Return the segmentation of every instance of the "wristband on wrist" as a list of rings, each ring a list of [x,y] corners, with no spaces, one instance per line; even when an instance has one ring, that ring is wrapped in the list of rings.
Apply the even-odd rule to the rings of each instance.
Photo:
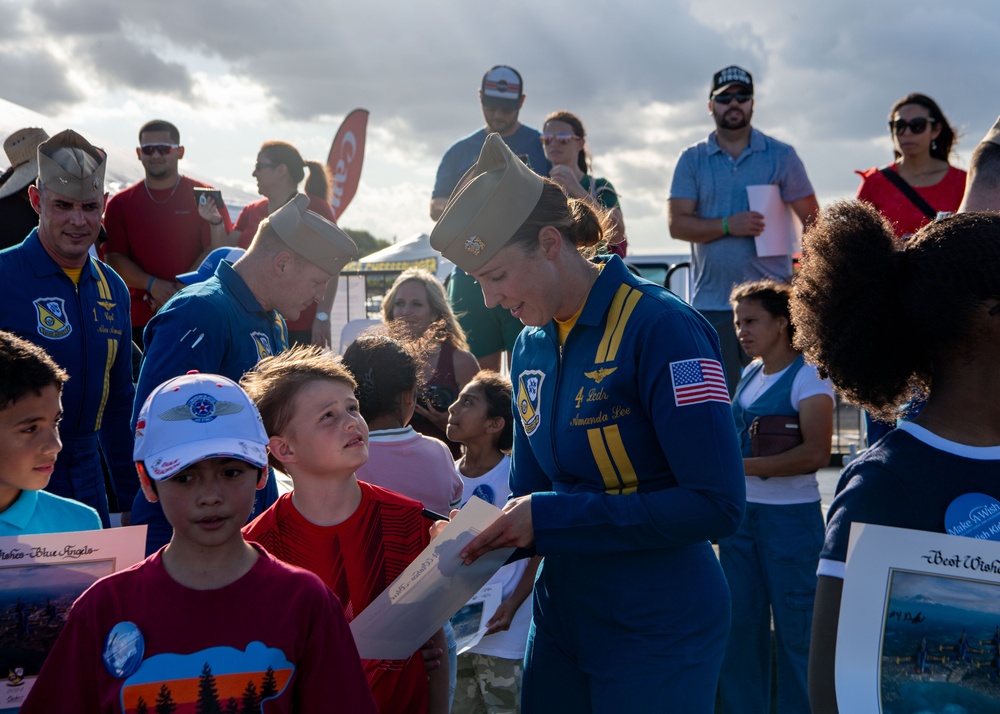
[[[218,222],[211,222],[210,220],[210,225],[213,226],[217,226],[222,225],[223,221],[221,218]]]
[[[730,235],[727,217],[722,217],[722,221],[723,235],[726,236]]]
[[[151,294],[152,287],[156,279],[155,276],[152,276],[149,281],[147,287],[147,292]]]

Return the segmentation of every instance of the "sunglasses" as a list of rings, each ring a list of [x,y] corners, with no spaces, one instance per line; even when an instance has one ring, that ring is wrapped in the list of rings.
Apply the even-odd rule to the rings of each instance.
[[[720,94],[713,97],[713,101],[720,104],[728,105],[735,101],[742,104],[753,99],[753,94]]]
[[[145,144],[140,147],[141,153],[146,156],[151,156],[155,153],[158,153],[163,156],[169,156],[176,152],[179,148],[179,144],[165,143],[154,143],[150,144]]]
[[[268,168],[273,168],[276,164],[256,162],[254,169],[255,172]]]
[[[890,131],[897,135],[902,135],[908,127],[911,134],[921,134],[927,129],[928,125],[936,123],[937,119],[926,117],[918,117],[908,121],[903,119],[890,120],[888,124]]]
[[[540,139],[542,144],[547,146],[555,141],[561,145],[565,145],[576,139],[581,138],[573,134],[565,133],[555,134],[541,134]]]

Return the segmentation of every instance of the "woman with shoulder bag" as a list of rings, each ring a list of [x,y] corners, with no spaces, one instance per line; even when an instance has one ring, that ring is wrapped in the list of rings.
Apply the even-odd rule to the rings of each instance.
[[[817,581],[816,570],[825,531],[815,471],[829,463],[832,436],[834,395],[830,381],[820,379],[816,371],[791,344],[794,331],[789,312],[790,286],[767,280],[736,285],[731,295],[737,335],[744,350],[754,359],[745,369],[731,404],[741,444],[747,489],[747,508],[743,522],[734,536],[718,539],[720,560],[732,592],[732,629],[720,679],[721,713],[770,713],[771,671],[771,625],[773,616],[778,668],[777,713],[808,712],[807,670],[812,606]]]
[[[856,197],[872,204],[890,223],[896,236],[904,240],[935,218],[937,212],[956,212],[963,198],[967,172],[950,165],[949,161],[956,138],[953,130],[937,103],[925,94],[911,93],[893,104],[889,117],[889,129],[893,140],[894,160],[889,166],[856,172],[863,178]]]

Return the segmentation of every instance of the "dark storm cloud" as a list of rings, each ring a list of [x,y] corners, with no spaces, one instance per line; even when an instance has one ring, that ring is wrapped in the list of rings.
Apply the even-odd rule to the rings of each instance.
[[[84,39],[78,43],[78,53],[88,60],[102,82],[112,89],[124,86],[146,92],[170,94],[193,103],[193,82],[187,67],[179,63],[164,60],[145,47],[121,36],[102,36]]]
[[[70,85],[64,74],[64,69],[60,62],[42,50],[7,52],[0,48],[0,63],[3,67],[3,75],[0,79],[0,97],[41,113],[49,113],[82,100],[84,95],[76,88]]]

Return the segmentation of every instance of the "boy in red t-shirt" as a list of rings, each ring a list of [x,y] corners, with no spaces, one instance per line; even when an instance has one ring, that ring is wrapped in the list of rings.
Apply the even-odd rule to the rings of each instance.
[[[243,711],[292,712],[375,712],[375,708],[342,607],[314,574],[289,566],[244,540],[241,529],[252,509],[255,491],[266,483],[267,437],[253,403],[235,383],[222,376],[194,373],[166,381],[150,394],[138,418],[134,453],[143,490],[150,500],[159,501],[174,531],[169,544],[139,564],[99,580],[74,603],[65,626],[22,707],[23,714],[38,712],[230,711],[239,704]]]
[[[277,558],[316,573],[342,601],[349,621],[359,615],[413,560],[429,542],[428,525],[422,515],[422,504],[391,491],[356,480],[355,471],[368,459],[368,428],[360,413],[353,376],[328,351],[305,346],[265,359],[243,378],[243,385],[257,405],[269,434],[272,465],[290,474],[295,488],[243,529],[247,539],[259,543]],[[448,712],[448,666],[428,671],[419,651],[404,660],[362,660],[380,713]],[[432,639],[442,651],[447,647],[442,629]]]

